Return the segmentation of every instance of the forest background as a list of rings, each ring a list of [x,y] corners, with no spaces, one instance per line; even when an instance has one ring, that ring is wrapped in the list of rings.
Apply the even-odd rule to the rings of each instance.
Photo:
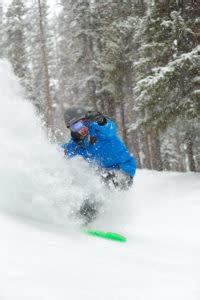
[[[64,110],[73,105],[101,111],[116,121],[119,129],[119,134],[135,157],[139,168],[178,171],[200,171],[200,0],[152,0],[148,2],[141,0],[117,0],[113,1],[105,0],[52,0],[50,9],[47,0],[33,0],[29,1],[13,0],[5,7],[0,1],[0,57],[9,59],[24,89],[27,100],[32,102],[44,125],[51,141],[59,143],[66,140],[66,130],[63,119]]]

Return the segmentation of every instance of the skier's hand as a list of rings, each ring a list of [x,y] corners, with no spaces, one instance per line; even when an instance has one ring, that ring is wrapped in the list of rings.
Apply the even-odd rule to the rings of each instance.
[[[107,119],[106,118],[102,113],[93,111],[89,111],[86,115],[86,117],[85,115],[86,120],[96,122],[98,123],[98,125],[102,126],[106,124],[107,123]]]

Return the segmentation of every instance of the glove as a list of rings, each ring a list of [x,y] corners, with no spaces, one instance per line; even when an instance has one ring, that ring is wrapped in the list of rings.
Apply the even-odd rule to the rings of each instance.
[[[86,120],[96,122],[98,123],[98,125],[102,126],[106,124],[107,123],[107,119],[106,118],[102,113],[93,111],[88,111],[88,112],[85,117]]]

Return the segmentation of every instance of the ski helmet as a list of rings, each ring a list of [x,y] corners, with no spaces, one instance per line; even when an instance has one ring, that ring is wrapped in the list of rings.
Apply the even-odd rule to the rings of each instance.
[[[68,126],[69,128],[69,124],[71,121],[75,121],[80,119],[85,116],[87,112],[88,111],[83,108],[79,107],[72,106],[74,107],[71,107],[67,109],[66,110],[64,114],[64,120],[67,128]]]

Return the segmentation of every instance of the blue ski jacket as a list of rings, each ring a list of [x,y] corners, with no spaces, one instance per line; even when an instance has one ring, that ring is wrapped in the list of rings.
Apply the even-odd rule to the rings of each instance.
[[[135,175],[136,168],[136,164],[135,160],[129,153],[125,145],[117,135],[116,131],[117,129],[115,123],[111,120],[108,119],[106,124],[100,125],[96,122],[90,122],[87,126],[89,130],[88,135],[85,139],[81,141],[81,144],[77,144],[72,138],[68,143],[62,145],[62,147],[65,151],[65,154],[68,158],[76,156],[81,156],[90,163],[102,168],[110,170],[115,169],[119,170],[131,176]]]

